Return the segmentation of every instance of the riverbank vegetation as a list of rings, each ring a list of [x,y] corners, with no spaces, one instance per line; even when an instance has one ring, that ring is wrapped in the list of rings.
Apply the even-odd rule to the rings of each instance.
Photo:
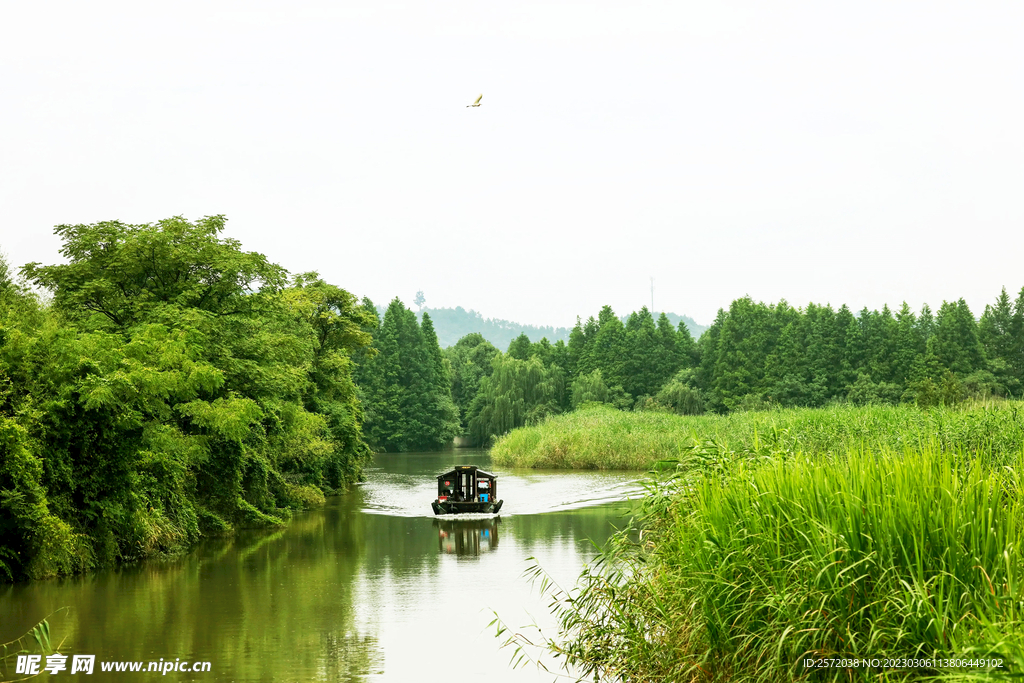
[[[0,683],[12,682],[28,678],[23,672],[19,672],[17,666],[17,658],[28,655],[35,655],[42,658],[59,649],[63,643],[63,639],[55,648],[51,642],[51,631],[48,619],[43,619],[29,630],[14,640],[1,644],[0,667]],[[58,612],[67,610],[67,608],[61,608]]]
[[[500,358],[494,355],[464,418],[464,430],[482,444],[520,426],[536,424],[589,402],[601,402],[623,410],[669,412],[682,415],[723,414],[781,407],[819,408],[834,404],[949,406],[968,400],[1020,396],[1024,388],[1024,288],[1014,301],[1004,289],[977,321],[963,300],[943,303],[935,314],[926,304],[917,315],[904,303],[894,315],[889,308],[853,314],[848,307],[811,304],[799,310],[783,302],[769,305],[746,298],[735,300],[695,342],[685,324],[674,328],[663,314],[656,321],[645,307],[629,316],[624,324],[608,306],[585,323],[578,321],[567,343],[530,342],[524,335],[514,340]],[[498,380],[488,378],[498,366],[504,368]],[[512,359],[533,364],[528,371]]]
[[[853,448],[891,449],[935,447],[946,453],[986,450],[999,455],[1012,454],[1024,447],[1024,402],[1013,400],[990,400],[921,409],[912,405],[875,405],[859,406],[839,404],[824,408],[800,408],[730,413],[726,415],[681,416],[663,412],[624,412],[604,405],[590,404],[577,411],[551,418],[537,425],[517,429],[498,439],[491,451],[494,464],[505,467],[541,468],[648,470],[665,459],[679,458],[708,441],[734,452],[757,452],[766,445],[790,450],[832,455],[844,454]]]
[[[919,450],[862,450],[832,460],[777,450],[756,462],[723,452],[714,460],[724,466],[674,480],[648,499],[632,531],[613,540],[598,564],[585,573],[572,596],[554,591],[563,634],[547,644],[584,672],[604,680],[663,681],[878,680],[964,680],[989,678],[1001,661],[1003,673],[1020,672],[1024,666],[1024,630],[1021,625],[1021,546],[1020,453],[999,457],[984,453],[960,458],[930,447]],[[957,667],[940,664],[834,668],[811,672],[804,660],[830,658],[959,659],[975,663]]]
[[[695,341],[687,324],[642,309],[622,319],[608,307],[571,330],[566,341],[515,337],[504,352],[472,333],[442,352],[430,315],[419,317],[396,299],[384,311],[311,273],[294,274],[223,236],[224,218],[215,216],[192,222],[178,217],[143,226],[115,222],[58,226],[63,265],[27,264],[18,280],[5,262],[0,267],[0,580],[60,575],[186,547],[202,536],[241,527],[280,524],[291,509],[313,506],[357,480],[370,452],[443,448],[461,434],[482,445],[501,437],[495,450],[497,462],[527,466],[642,468],[706,438],[747,449],[749,442],[799,433],[806,439],[815,420],[845,425],[852,433],[909,434],[918,413],[880,406],[917,406],[935,419],[964,402],[1018,396],[1024,389],[1024,289],[1014,302],[1004,290],[977,322],[963,301],[944,303],[938,310],[860,311],[810,304],[803,309],[737,300]],[[971,414],[989,429],[1013,407]],[[762,418],[757,411],[782,407],[801,408],[785,418]],[[842,414],[841,405],[874,407]]]
[[[260,254],[243,251],[237,241],[220,237],[225,219],[215,216],[192,222],[176,218],[145,226],[112,222],[57,227],[66,264],[46,266],[31,263],[22,269],[23,278],[53,295],[47,301],[17,282],[5,263],[0,276],[0,580],[57,576],[185,547],[202,536],[241,527],[281,524],[290,510],[323,503],[323,496],[356,481],[370,450],[361,435],[362,409],[352,377],[352,356],[369,345],[371,321],[354,296],[311,273],[292,275]]]
[[[532,568],[560,621],[559,634],[515,632],[498,621],[499,636],[522,656],[540,643],[586,679],[617,681],[936,680],[992,680],[1024,672],[1024,565],[1020,474],[1024,465],[1024,401],[986,400],[934,406],[837,404],[822,408],[793,408],[687,416],[656,412],[627,412],[595,404],[500,437],[492,452],[496,463],[507,467],[651,469],[653,479],[625,528],[607,544],[569,592],[551,583],[538,565]],[[848,666],[811,671],[803,662],[830,658],[931,661],[922,665]],[[961,660],[957,667],[935,660]]]
[[[977,322],[963,301],[944,303],[934,317],[926,306],[917,316],[904,305],[897,314],[809,306],[802,310],[737,300],[694,345],[676,330],[674,354],[634,343],[652,334],[649,320],[621,331],[611,315],[578,327],[565,350],[571,412],[539,414],[496,439],[492,453],[496,465],[509,467],[634,469],[672,473],[654,483],[627,527],[609,543],[572,591],[563,591],[533,567],[561,622],[558,636],[537,638],[499,625],[499,635],[522,656],[538,641],[585,678],[638,681],[913,680],[981,680],[1024,671],[1021,513],[1019,474],[1024,463],[1024,404],[1018,399],[1024,379],[1024,290],[1013,304],[1005,290]],[[961,659],[968,665],[936,664],[805,669],[804,659],[877,657],[910,660]]]
[[[905,680],[990,680],[994,674],[1024,672],[1023,506],[1019,493],[1024,456],[1016,405],[960,411],[934,409],[927,414],[910,408],[783,411],[768,439],[752,438],[750,424],[718,423],[721,442],[701,441],[676,451],[677,457],[661,463],[663,475],[654,480],[627,527],[612,540],[569,593],[545,580],[540,585],[549,593],[562,629],[557,637],[536,637],[499,628],[507,644],[528,655],[531,642],[542,642],[589,679],[646,681]],[[940,664],[808,670],[803,660],[829,658],[960,659],[975,663],[957,667]]]

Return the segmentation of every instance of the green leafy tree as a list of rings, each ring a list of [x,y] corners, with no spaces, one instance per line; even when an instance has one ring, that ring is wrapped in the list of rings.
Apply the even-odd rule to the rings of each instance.
[[[674,354],[668,354],[648,309],[644,307],[631,315],[626,326],[624,377],[623,389],[634,396],[654,395],[676,370]]]
[[[546,366],[550,365],[553,361],[554,346],[545,337],[536,342],[531,345],[528,353],[528,357],[537,357]]]
[[[836,328],[838,344],[841,356],[838,379],[844,395],[858,378],[864,363],[864,354],[861,329],[857,319],[847,305],[843,304],[837,312],[836,319]]]
[[[370,452],[362,437],[363,412],[353,377],[353,353],[360,352],[370,345],[372,325],[376,322],[376,315],[359,304],[355,296],[343,289],[325,282],[314,271],[296,276],[291,287],[284,292],[283,299],[304,325],[300,328],[307,331],[312,360],[309,372],[310,382],[306,387],[303,404],[306,410],[325,418],[332,437],[331,454],[315,464],[309,463],[302,469],[314,483],[328,489],[335,490],[356,479],[363,464]]]
[[[928,341],[928,349],[937,359],[941,366],[962,377],[983,368],[985,363],[984,352],[978,337],[977,324],[965,301],[961,299],[956,302],[944,302],[937,313],[934,333]]]
[[[565,379],[547,369],[538,358],[532,357],[527,360],[518,359],[509,354],[503,354],[492,358],[492,374],[481,381],[481,388],[471,407],[470,433],[476,443],[485,444],[495,436],[506,433],[512,429],[537,422],[549,415],[559,412],[556,394],[565,389],[556,385]]]
[[[451,394],[451,370],[440,349],[429,315],[425,314],[422,328],[415,316],[397,297],[389,304],[374,343],[377,353],[360,374],[368,384],[363,390],[368,404],[367,430],[375,447],[390,451],[433,450],[444,446],[461,432],[459,413]]]
[[[154,224],[132,225],[111,221],[88,225],[60,225],[54,231],[63,241],[61,253],[69,263],[49,266],[31,263],[23,267],[23,275],[35,284],[53,292],[54,306],[70,319],[85,322],[88,327],[98,329],[113,327],[123,329],[143,320],[151,320],[163,305],[203,311],[219,317],[243,315],[255,311],[265,299],[257,295],[277,293],[286,285],[287,272],[256,252],[243,252],[236,240],[220,238],[226,223],[224,216],[209,216],[193,223],[177,216]]]
[[[432,397],[431,401],[432,415],[431,426],[435,434],[433,438],[434,442],[443,445],[448,443],[461,432],[459,412],[451,393],[451,365],[442,352],[429,314],[423,312],[421,326],[424,345],[429,356],[429,361],[432,368]]]
[[[402,396],[404,392],[399,354],[398,314],[389,308],[390,315],[385,314],[379,328],[373,336],[373,355],[369,357],[359,376],[365,397],[366,431],[370,444],[377,448],[397,448],[406,444],[408,440],[404,431]]]
[[[451,367],[451,393],[461,416],[462,434],[468,434],[469,426],[469,413],[473,400],[479,392],[482,379],[489,376],[493,370],[492,359],[502,353],[479,334],[473,333],[462,338],[454,345],[443,351]]]
[[[918,318],[918,326],[921,337],[926,345],[935,332],[935,318],[928,304],[924,304]]]
[[[1012,340],[1009,345],[1008,356],[1009,375],[1017,381],[1019,386],[1024,387],[1024,286],[1015,301],[1010,326],[1010,335]]]
[[[839,343],[836,314],[830,305],[820,306],[812,303],[807,306],[805,314],[807,365],[807,374],[809,385],[809,405],[820,406],[839,395],[841,390],[840,370],[842,354]]]
[[[756,396],[763,392],[767,358],[773,349],[770,344],[773,311],[763,304],[754,303],[748,296],[733,302],[724,320],[719,338],[712,390],[726,408],[735,408],[746,395]]]
[[[902,306],[895,319],[896,322],[893,341],[892,376],[893,382],[898,385],[905,386],[911,382],[915,373],[915,369],[922,361],[925,350],[925,341],[916,316],[907,303],[903,302]]]
[[[702,358],[702,351],[697,341],[695,341],[686,325],[680,324],[677,330],[676,339],[676,356],[679,362],[681,368],[690,368],[699,366]]]
[[[683,415],[699,415],[704,413],[704,401],[700,391],[690,385],[694,372],[689,369],[684,369],[663,386],[654,399],[658,404],[667,408],[672,412]]]
[[[524,332],[510,343],[507,353],[518,360],[527,360],[532,354],[532,344],[527,336]]]
[[[579,378],[573,383],[572,392],[572,408],[577,408],[586,403],[596,402],[601,403],[608,403],[611,396],[608,388],[603,379],[601,371],[598,369]]]
[[[596,335],[597,324],[593,317],[589,319],[585,328],[578,316],[576,324],[570,333],[567,348],[569,376],[574,379],[578,376],[589,373],[594,369],[593,348],[593,342]]]
[[[601,369],[606,382],[610,385],[624,386],[627,374],[626,361],[628,352],[625,327],[619,318],[615,316],[610,306],[603,306],[598,319],[598,329],[593,341],[592,352],[593,363],[596,369]]]
[[[987,305],[978,326],[978,336],[987,360],[987,368],[999,384],[1012,394],[1019,395],[1022,386],[1021,379],[1014,370],[1017,359],[1017,350],[1020,344],[1020,327],[1015,319],[1014,306],[1004,286],[994,305]]]
[[[774,346],[773,352],[766,357],[764,382],[769,400],[773,401],[785,406],[799,406],[813,404],[810,370],[808,366],[807,343],[808,330],[803,317],[800,312],[788,307],[775,311],[779,324],[785,323]]]
[[[52,292],[50,308],[23,293],[4,301],[0,337],[0,370],[7,381],[0,412],[6,431],[3,462],[17,465],[0,485],[14,522],[0,530],[0,557],[13,577],[53,576],[185,546],[210,531],[282,523],[282,509],[322,503],[323,493],[357,480],[367,449],[361,434],[361,412],[352,381],[350,357],[369,341],[360,328],[365,321],[352,296],[308,273],[289,284],[286,271],[259,254],[243,251],[237,241],[222,238],[223,217],[211,217],[192,223],[179,217],[144,226],[113,222],[58,226],[65,265],[28,264],[22,272],[29,281]]]
[[[895,336],[897,324],[888,307],[884,305],[882,311],[869,311],[865,308],[861,313],[859,321],[861,329],[861,345],[862,355],[861,362],[874,382],[891,382],[893,375],[892,363],[895,352]]]
[[[689,366],[690,358],[683,359],[679,353],[678,342],[678,333],[664,312],[659,315],[657,323],[657,341],[660,347],[660,354],[669,370],[669,375],[673,374],[681,368],[686,361]]]
[[[706,397],[706,407],[710,410],[718,413],[725,412],[727,409],[717,389],[717,384],[715,380],[715,372],[719,362],[721,337],[727,316],[725,309],[719,309],[715,319],[710,327],[700,338],[697,343],[700,362],[696,368],[695,383],[704,393]]]

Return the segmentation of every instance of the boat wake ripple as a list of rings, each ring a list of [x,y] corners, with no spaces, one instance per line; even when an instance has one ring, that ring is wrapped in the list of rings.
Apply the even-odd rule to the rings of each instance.
[[[498,498],[505,500],[500,515],[505,516],[561,512],[635,499],[643,496],[644,490],[635,473],[613,472],[555,472],[527,470],[503,471],[488,470],[498,475]],[[430,504],[437,494],[436,481],[430,476],[387,473],[378,469],[367,469],[367,482],[361,485],[364,512],[375,514],[406,517],[434,517]],[[470,518],[468,515],[444,515],[448,517]],[[480,518],[488,518],[494,515],[473,515]]]

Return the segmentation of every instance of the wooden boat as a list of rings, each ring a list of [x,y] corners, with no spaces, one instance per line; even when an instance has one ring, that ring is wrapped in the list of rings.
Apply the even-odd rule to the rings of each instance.
[[[497,499],[496,484],[496,476],[473,466],[457,466],[457,468],[437,476],[438,494],[436,500],[431,503],[435,514],[483,513],[498,514],[504,501]]]

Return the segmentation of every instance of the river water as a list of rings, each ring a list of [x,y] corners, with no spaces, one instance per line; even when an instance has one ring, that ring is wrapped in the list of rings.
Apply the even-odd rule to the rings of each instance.
[[[635,473],[514,471],[492,469],[487,452],[463,450],[434,453],[378,455],[366,472],[367,481],[346,495],[328,499],[326,508],[296,515],[285,528],[207,540],[187,554],[63,580],[33,582],[0,587],[0,643],[12,639],[58,608],[69,608],[49,618],[55,642],[62,642],[61,654],[96,654],[96,673],[87,677],[61,672],[55,678],[77,680],[276,681],[551,681],[553,676],[532,666],[510,668],[511,649],[501,649],[491,622],[497,613],[506,624],[530,636],[536,631],[519,628],[536,621],[549,635],[555,633],[544,595],[522,575],[535,561],[559,584],[568,589],[596,549],[625,519],[627,497],[639,495]],[[501,516],[434,517],[428,504],[436,495],[436,475],[458,464],[473,464],[498,475],[499,497],[505,501]],[[100,661],[160,661],[210,661],[209,673],[102,673]]]

